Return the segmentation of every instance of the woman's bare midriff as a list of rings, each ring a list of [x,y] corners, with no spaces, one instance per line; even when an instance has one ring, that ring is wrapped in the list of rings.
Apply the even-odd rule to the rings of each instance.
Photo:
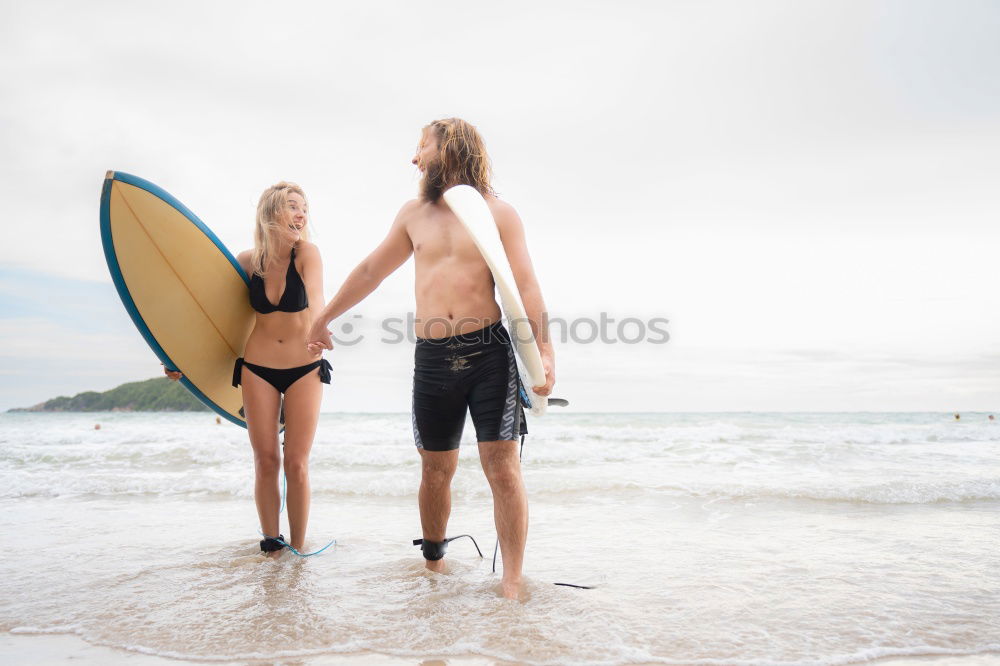
[[[309,353],[305,346],[307,333],[312,322],[309,309],[294,313],[276,312],[265,314],[257,314],[254,328],[246,342],[244,357],[247,362],[271,368],[289,368],[303,366],[320,359],[322,355]]]

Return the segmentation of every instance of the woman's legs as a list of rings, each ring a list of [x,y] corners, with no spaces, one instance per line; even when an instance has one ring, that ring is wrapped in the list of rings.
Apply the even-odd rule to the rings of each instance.
[[[285,396],[284,468],[287,481],[287,501],[290,530],[290,544],[299,551],[303,548],[308,521],[310,504],[310,489],[308,469],[308,461],[317,425],[322,396],[322,385],[318,371],[312,371],[288,387]]]
[[[281,466],[281,458],[278,439],[278,417],[280,405],[280,395],[275,388],[248,369],[243,368],[241,380],[245,415],[254,458],[255,480],[254,493],[261,529],[266,536],[276,537],[279,533],[280,490],[278,478]],[[280,555],[278,550],[270,556]]]

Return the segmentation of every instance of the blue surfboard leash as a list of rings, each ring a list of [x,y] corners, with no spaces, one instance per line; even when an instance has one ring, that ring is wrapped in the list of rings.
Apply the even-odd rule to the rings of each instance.
[[[280,537],[270,537],[258,529],[258,533],[266,539],[271,539],[285,547],[295,555],[301,558],[310,557],[321,553],[337,543],[336,539],[331,540],[328,544],[317,550],[310,553],[302,553],[293,547]]]

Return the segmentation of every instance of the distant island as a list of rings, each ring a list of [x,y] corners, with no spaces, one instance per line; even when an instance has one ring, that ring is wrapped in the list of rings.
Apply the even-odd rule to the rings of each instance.
[[[165,377],[127,383],[105,392],[86,391],[71,397],[61,396],[31,407],[10,409],[11,412],[86,412],[109,411],[210,411],[207,407],[193,396],[180,382],[174,382]]]

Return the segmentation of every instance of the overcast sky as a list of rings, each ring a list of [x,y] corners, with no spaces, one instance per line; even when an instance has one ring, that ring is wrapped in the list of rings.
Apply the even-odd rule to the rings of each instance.
[[[121,170],[152,180],[189,206],[235,252],[250,246],[255,204],[262,189],[282,178],[304,186],[324,263],[326,297],[381,239],[402,202],[415,195],[418,176],[409,161],[423,125],[435,118],[460,115],[479,127],[493,159],[500,195],[520,210],[546,301],[554,318],[669,318],[667,344],[558,344],[556,393],[578,411],[793,410],[1000,410],[1000,2],[946,2],[517,2],[498,3],[0,2],[0,8],[0,186],[7,207],[0,261],[0,410],[157,375],[158,363],[128,319],[110,281],[99,240],[98,201],[105,170]],[[362,343],[333,351],[334,385],[325,393],[324,410],[408,410],[413,347],[378,342],[380,322],[413,310],[413,270],[410,262],[350,314],[368,334]]]

